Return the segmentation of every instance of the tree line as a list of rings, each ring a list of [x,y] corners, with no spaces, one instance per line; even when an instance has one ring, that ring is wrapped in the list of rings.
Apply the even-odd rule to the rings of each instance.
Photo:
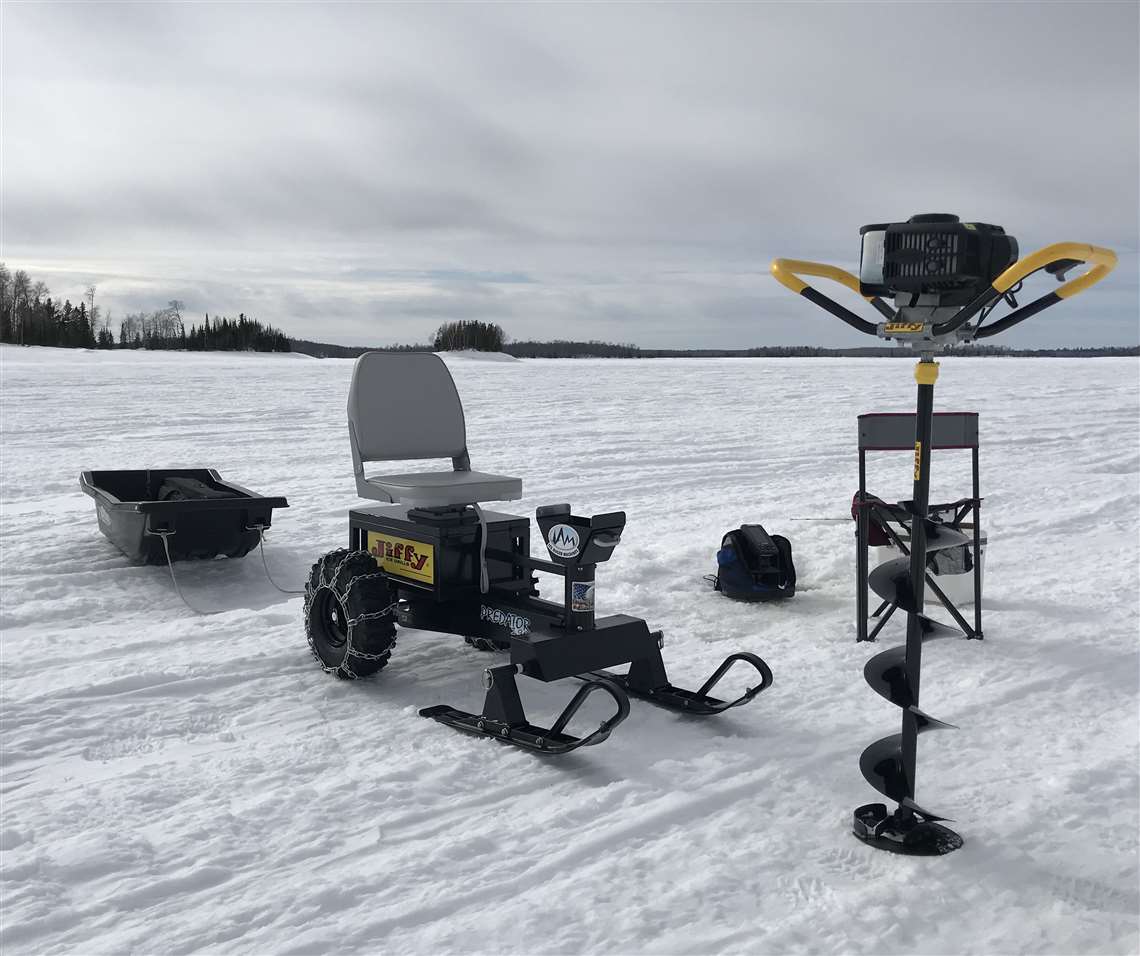
[[[181,303],[174,299],[166,309],[128,314],[120,325],[119,348],[143,348],[153,350],[291,352],[290,340],[284,333],[242,314],[236,319],[224,317],[211,319],[207,313],[201,326],[192,325],[187,329],[181,317]]]
[[[10,272],[4,263],[0,263],[0,342],[86,348],[109,347],[99,311],[94,305],[94,287],[90,287],[76,307],[67,298],[62,304],[52,298],[45,282],[32,280],[25,270]]]
[[[392,352],[433,352],[433,345],[424,343],[389,346],[345,346],[291,338],[289,342],[291,347],[291,351],[319,358],[356,358],[365,353],[373,351]]]
[[[471,350],[494,352],[502,352],[507,337],[500,325],[474,320],[461,320],[446,323],[440,326],[433,335],[433,351],[444,351]]]
[[[183,316],[184,304],[172,299],[165,308],[128,314],[119,322],[117,340],[111,315],[95,303],[96,287],[89,284],[77,307],[68,298],[61,304],[55,300],[44,282],[32,280],[25,270],[11,271],[0,262],[0,342],[20,344],[75,348],[114,348],[201,351],[290,351],[290,339],[279,330],[241,314],[235,319],[206,316],[202,324],[186,326]]]
[[[568,358],[587,357],[632,358],[640,357],[642,350],[631,344],[613,344],[594,340],[582,341],[555,340],[550,342],[532,341],[513,342],[504,346],[504,351],[514,356],[522,358]]]

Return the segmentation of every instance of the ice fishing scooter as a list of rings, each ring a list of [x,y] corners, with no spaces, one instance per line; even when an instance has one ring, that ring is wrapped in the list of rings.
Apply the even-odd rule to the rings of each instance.
[[[670,684],[661,655],[662,634],[628,614],[595,617],[595,567],[611,558],[625,526],[624,512],[578,517],[566,503],[538,508],[536,518],[551,560],[531,557],[529,518],[482,510],[480,502],[514,500],[523,496],[521,479],[471,471],[461,400],[446,364],[433,353],[370,353],[357,359],[348,404],[349,433],[358,494],[388,503],[349,512],[349,548],[330,552],[314,565],[305,592],[305,622],[309,645],[323,669],[345,679],[373,675],[387,664],[396,638],[396,626],[457,634],[480,647],[509,649],[510,663],[484,669],[485,702],[479,715],[441,704],[419,712],[451,727],[553,755],[601,742],[629,715],[629,694],[685,714],[711,715],[746,703],[772,684],[772,672],[761,658],[749,652],[732,653],[696,692]],[[551,727],[536,726],[526,719],[515,678],[519,674],[545,682],[576,676],[583,683]],[[591,733],[578,738],[567,732],[567,725],[589,695],[600,692],[611,698],[615,712]],[[365,462],[451,458],[454,470],[365,476]],[[753,668],[760,679],[741,696],[728,702],[710,695],[714,687],[737,662]],[[558,575],[565,579],[561,603],[540,599],[535,570]],[[606,669],[628,663],[625,675]]]
[[[860,277],[831,265],[788,259],[774,259],[770,271],[782,284],[861,332],[914,348],[921,356],[914,372],[918,386],[912,501],[901,503],[896,518],[910,526],[910,554],[875,568],[867,583],[880,597],[908,613],[906,644],[877,654],[868,661],[863,672],[872,689],[903,710],[901,733],[877,740],[862,753],[859,766],[868,783],[899,806],[892,814],[883,803],[869,804],[854,810],[854,834],[869,845],[899,853],[930,856],[951,852],[963,844],[960,836],[938,822],[944,819],[915,804],[916,739],[921,732],[952,727],[925,714],[919,707],[920,666],[923,640],[960,633],[923,615],[926,566],[929,553],[969,542],[967,536],[929,518],[929,487],[933,392],[939,368],[933,356],[949,345],[991,337],[1100,281],[1116,266],[1116,255],[1109,249],[1072,242],[1055,243],[1019,260],[1017,241],[997,225],[961,222],[951,214],[916,215],[906,222],[863,226]],[[870,323],[807,285],[800,275],[832,279],[863,295],[886,321]],[[1065,284],[1019,308],[1015,296],[1025,278],[1042,269]],[[986,325],[991,313],[1003,300],[1015,311]],[[1065,282],[1066,273],[1084,263],[1092,267],[1082,275]],[[894,309],[882,299],[893,295]]]

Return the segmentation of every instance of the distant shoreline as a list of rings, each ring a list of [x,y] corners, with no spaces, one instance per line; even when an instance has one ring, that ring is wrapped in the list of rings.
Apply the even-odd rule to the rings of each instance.
[[[914,357],[912,349],[890,346],[843,348],[829,348],[805,346],[773,346],[742,349],[654,349],[594,342],[525,342],[504,344],[502,352],[517,358],[613,358],[636,359],[671,358],[779,358],[808,357],[837,358],[870,357],[899,358]],[[947,356],[978,357],[1042,357],[1083,358],[1140,356],[1140,345],[1078,348],[1024,349],[972,346],[949,349],[942,354]],[[363,347],[345,346],[290,339],[291,350],[319,358],[355,358],[368,351],[432,351],[430,346]]]

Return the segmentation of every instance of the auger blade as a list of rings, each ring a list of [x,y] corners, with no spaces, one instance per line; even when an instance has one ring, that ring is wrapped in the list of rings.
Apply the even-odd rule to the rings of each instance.
[[[890,560],[872,569],[868,576],[868,584],[872,591],[889,603],[896,604],[905,612],[912,613],[917,611],[910,573],[910,558],[905,556]],[[958,630],[919,614],[924,640],[961,635]]]
[[[918,615],[919,621],[922,631],[922,641],[953,637],[962,637],[962,632],[953,627],[934,620],[924,615]]]
[[[867,682],[878,694],[897,706],[904,709],[912,706],[914,698],[905,670],[905,662],[906,650],[905,645],[900,645],[877,654],[868,660],[864,668],[864,676]]]
[[[933,813],[923,808],[917,804],[910,798],[904,798],[900,803],[900,805],[907,808],[923,817],[927,822],[938,822],[942,821],[949,822],[953,822],[952,818],[947,818]]]
[[[863,751],[860,757],[860,769],[864,777],[872,787],[890,799],[899,802],[908,798],[910,788],[902,758],[901,747],[902,734],[895,734],[876,741]]]
[[[954,725],[934,718],[915,705],[913,692],[905,669],[906,647],[901,645],[877,654],[868,661],[864,669],[864,675],[868,684],[881,696],[914,716],[919,734],[928,730],[947,729],[959,729]]]
[[[923,524],[926,534],[926,553],[971,543],[972,538],[944,524],[925,518]],[[906,500],[895,504],[875,504],[876,509],[891,521],[911,526],[915,517],[913,500]]]
[[[942,524],[927,519],[924,523],[926,534],[926,553],[956,547],[971,543],[972,539],[961,532]]]
[[[916,706],[912,704],[906,707],[906,710],[915,717],[917,728],[917,732],[920,733],[930,730],[955,729],[959,729],[957,726],[934,718],[927,714]]]
[[[908,795],[911,788],[907,779],[901,751],[902,734],[895,734],[876,741],[863,751],[860,758],[860,769],[868,783],[883,795],[918,814],[926,820],[934,822],[949,819],[933,813],[920,806]]]
[[[916,610],[910,576],[910,557],[900,557],[884,563],[873,569],[868,576],[868,585],[878,596],[899,607],[908,613]]]

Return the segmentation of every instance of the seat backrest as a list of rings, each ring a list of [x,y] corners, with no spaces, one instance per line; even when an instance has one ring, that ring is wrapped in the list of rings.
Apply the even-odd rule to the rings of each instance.
[[[363,461],[461,458],[466,452],[465,420],[459,395],[447,365],[434,353],[368,352],[358,358],[354,368],[348,400],[348,420],[357,473]]]

